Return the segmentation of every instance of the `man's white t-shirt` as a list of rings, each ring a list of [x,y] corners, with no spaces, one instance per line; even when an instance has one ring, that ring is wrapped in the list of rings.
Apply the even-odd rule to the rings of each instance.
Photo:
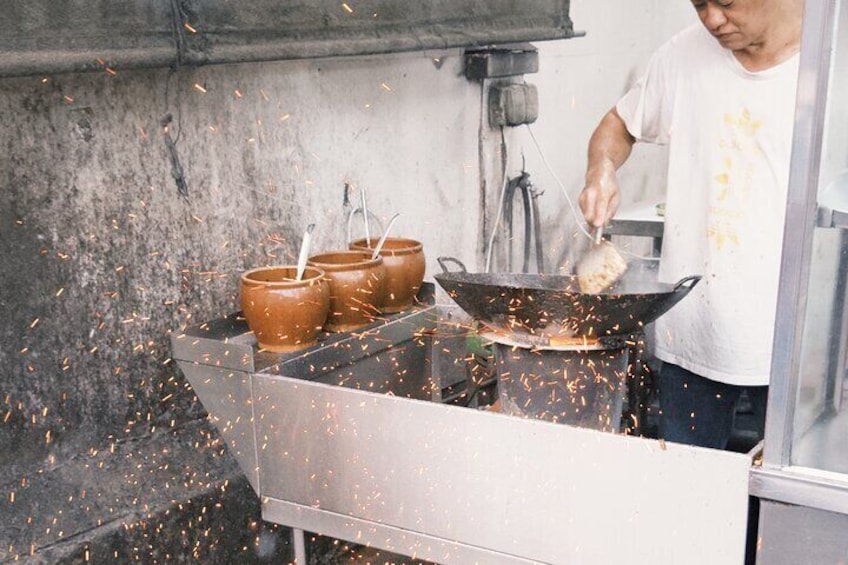
[[[704,275],[690,294],[655,323],[657,357],[713,380],[736,385],[767,385],[769,378],[790,159],[798,68],[798,55],[777,66],[761,72],[749,72],[698,23],[680,32],[655,53],[643,78],[616,104],[617,111],[636,140],[669,145],[668,181],[660,280],[671,283],[689,275]]]

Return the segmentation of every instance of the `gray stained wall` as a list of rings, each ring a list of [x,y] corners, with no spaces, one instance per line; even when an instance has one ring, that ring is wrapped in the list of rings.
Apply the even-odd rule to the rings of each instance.
[[[385,219],[397,210],[403,214],[392,231],[423,240],[432,264],[440,246],[470,257],[476,253],[479,187],[477,162],[480,88],[462,78],[459,53],[455,52],[368,58],[210,67],[194,70],[154,70],[5,79],[0,82],[0,258],[0,367],[0,515],[8,518],[0,528],[0,561],[48,546],[125,513],[132,519],[137,507],[121,503],[72,512],[68,500],[127,487],[138,490],[137,476],[117,475],[103,457],[110,449],[116,458],[134,457],[131,443],[162,434],[172,438],[171,451],[204,412],[169,355],[169,332],[238,310],[238,273],[255,266],[293,262],[306,224],[317,222],[313,251],[345,248],[347,215],[366,186],[371,209]],[[208,478],[182,494],[188,497],[241,475],[227,461],[195,472]],[[175,164],[165,138],[173,140],[187,186],[182,195],[173,175]],[[90,479],[70,478],[61,469],[91,459]],[[202,449],[221,450],[217,436],[190,440]],[[53,518],[73,515],[73,522],[57,528]],[[173,117],[167,131],[160,124],[169,113]]]

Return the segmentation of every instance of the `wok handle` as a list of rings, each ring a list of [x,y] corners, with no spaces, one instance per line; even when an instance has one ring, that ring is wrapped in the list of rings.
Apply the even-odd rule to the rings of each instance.
[[[437,258],[437,261],[441,267],[444,273],[451,273],[450,269],[447,267],[446,263],[454,263],[460,267],[460,272],[467,272],[465,265],[459,260],[455,258],[447,256],[442,256]]]
[[[686,277],[685,277],[679,281],[674,285],[673,289],[674,293],[684,287],[687,291],[693,287],[701,280],[702,276],[700,275],[691,275]]]

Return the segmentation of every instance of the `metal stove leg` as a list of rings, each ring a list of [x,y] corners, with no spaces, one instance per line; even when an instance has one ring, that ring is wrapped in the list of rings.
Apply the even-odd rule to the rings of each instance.
[[[294,547],[295,559],[295,565],[307,565],[307,561],[304,532],[302,529],[292,528],[292,538]]]

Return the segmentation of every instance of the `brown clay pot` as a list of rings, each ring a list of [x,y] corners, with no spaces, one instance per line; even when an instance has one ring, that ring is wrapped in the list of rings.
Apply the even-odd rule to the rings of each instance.
[[[372,260],[370,253],[362,251],[339,251],[325,253],[310,257],[308,264],[325,271],[330,288],[330,311],[324,326],[325,330],[334,332],[349,331],[371,323],[380,313],[385,294],[386,270],[381,257]]]
[[[408,309],[413,305],[414,299],[422,284],[425,272],[425,258],[422,244],[415,240],[397,237],[388,237],[384,243],[381,253],[387,274],[386,291],[386,297],[381,310],[385,313],[396,313]],[[364,238],[351,242],[349,246],[352,250],[372,251],[379,241],[379,237],[373,237],[369,246]]]
[[[323,270],[313,267],[306,267],[301,281],[295,281],[297,270],[294,266],[268,266],[247,271],[241,277],[240,290],[242,311],[261,348],[276,352],[288,352],[307,347],[316,343],[316,338],[329,312],[330,292]]]

